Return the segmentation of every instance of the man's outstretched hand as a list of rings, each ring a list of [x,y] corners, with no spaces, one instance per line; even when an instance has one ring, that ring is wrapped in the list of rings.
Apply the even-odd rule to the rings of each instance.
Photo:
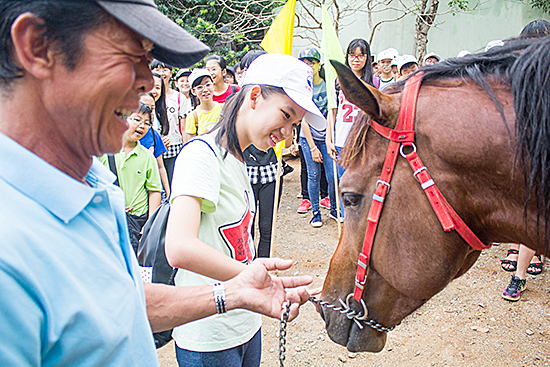
[[[278,277],[269,273],[268,271],[279,270],[286,270],[290,268],[292,264],[292,260],[285,260],[277,258],[261,258],[256,260],[242,272],[239,275],[225,283],[227,304],[229,309],[238,308],[243,308],[275,318],[281,318],[283,302],[287,300],[290,302],[289,320],[295,319],[299,312],[299,307],[309,299],[309,294],[304,287],[312,282],[312,278],[309,276]]]

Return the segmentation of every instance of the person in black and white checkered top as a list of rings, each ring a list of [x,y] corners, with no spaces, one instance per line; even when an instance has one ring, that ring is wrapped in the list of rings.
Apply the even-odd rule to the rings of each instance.
[[[277,157],[273,148],[271,148],[266,151],[259,150],[255,146],[251,145],[243,152],[249,178],[253,189],[256,202],[258,207],[254,221],[255,224],[258,217],[259,232],[260,236],[257,251],[257,257],[270,257],[273,212],[275,197],[275,191],[277,171]],[[279,191],[279,201],[281,196],[282,190],[283,179],[281,176],[281,188]]]

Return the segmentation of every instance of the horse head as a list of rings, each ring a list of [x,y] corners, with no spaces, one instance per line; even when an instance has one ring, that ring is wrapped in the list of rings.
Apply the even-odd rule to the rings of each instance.
[[[498,78],[488,75],[485,87],[467,77],[454,76],[424,80],[418,98],[416,114],[416,146],[419,154],[441,192],[456,211],[483,243],[500,242],[524,243],[533,248],[543,249],[537,222],[537,208],[533,200],[526,204],[523,171],[516,166],[515,116],[511,87]],[[336,312],[329,307],[318,307],[331,339],[353,351],[377,352],[383,349],[388,334],[383,331],[394,326],[445,287],[449,282],[465,273],[479,257],[480,252],[473,249],[454,231],[445,232],[406,160],[399,156],[378,226],[367,271],[367,278],[362,296],[369,317],[384,327],[362,327],[346,313]],[[383,93],[361,81],[345,65],[333,63],[346,98],[364,111],[356,120],[348,137],[341,161],[347,169],[340,182],[340,191],[345,208],[345,220],[338,246],[330,262],[321,297],[322,303],[339,306],[348,300],[349,307],[361,314],[362,306],[348,296],[354,289],[358,255],[361,251],[374,190],[381,173],[389,142],[370,127],[372,120],[385,127],[393,128],[401,111],[402,83],[397,84],[389,93]]]

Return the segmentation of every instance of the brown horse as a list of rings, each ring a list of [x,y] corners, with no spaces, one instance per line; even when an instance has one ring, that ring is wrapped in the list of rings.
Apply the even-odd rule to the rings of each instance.
[[[443,195],[483,243],[500,242],[521,243],[548,255],[548,229],[550,141],[550,40],[546,38],[537,43],[515,40],[500,49],[459,59],[452,59],[425,69],[416,109],[416,145],[418,153]],[[368,310],[368,316],[387,328],[394,326],[446,286],[449,282],[465,273],[479,257],[480,252],[474,250],[454,231],[444,232],[422,189],[414,177],[407,161],[399,156],[377,230],[368,267],[368,276],[362,297]],[[365,112],[356,121],[348,138],[341,160],[347,169],[339,185],[345,208],[345,224],[338,246],[332,258],[321,296],[322,301],[336,305],[353,291],[358,256],[361,251],[374,189],[379,178],[389,142],[370,127],[371,119],[386,127],[394,127],[400,111],[403,83],[397,84],[385,94],[360,81],[344,65],[335,65],[341,86],[347,98]],[[319,307],[331,339],[353,351],[377,352],[383,349],[387,334],[367,326],[362,329],[351,319],[326,307]],[[352,300],[352,307],[359,310],[360,306]]]

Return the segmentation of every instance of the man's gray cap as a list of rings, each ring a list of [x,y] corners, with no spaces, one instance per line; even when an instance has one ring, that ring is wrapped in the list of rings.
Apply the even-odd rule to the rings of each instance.
[[[95,0],[105,11],[134,31],[153,42],[152,56],[161,61],[170,65],[181,68],[191,66],[202,59],[210,50],[209,47],[194,37],[177,24],[160,12],[156,6],[153,0]]]

